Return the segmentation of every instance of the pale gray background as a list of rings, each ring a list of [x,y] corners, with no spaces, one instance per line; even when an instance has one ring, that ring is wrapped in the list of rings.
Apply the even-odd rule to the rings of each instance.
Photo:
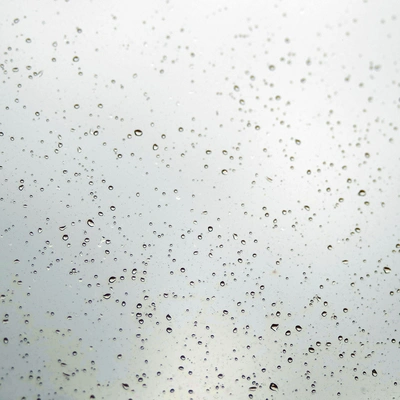
[[[177,399],[354,399],[400,399],[400,324],[399,320],[400,184],[400,3],[396,1],[116,1],[17,1],[0,2],[1,85],[0,108],[0,294],[2,319],[0,349],[0,399]]]

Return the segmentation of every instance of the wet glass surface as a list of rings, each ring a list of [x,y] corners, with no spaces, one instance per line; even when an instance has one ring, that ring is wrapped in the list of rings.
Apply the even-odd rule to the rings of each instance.
[[[395,1],[248,1],[174,1],[136,2],[44,1],[26,2],[20,1],[0,3],[1,73],[0,120],[0,302],[2,322],[0,329],[0,399],[351,399],[400,399],[399,273],[400,231],[400,137],[400,4]]]

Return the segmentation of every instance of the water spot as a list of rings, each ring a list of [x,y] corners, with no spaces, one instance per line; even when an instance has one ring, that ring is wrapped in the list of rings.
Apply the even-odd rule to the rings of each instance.
[[[79,57],[78,56],[74,56],[73,58],[73,62],[78,62],[79,61]]]
[[[137,130],[134,131],[135,136],[138,136],[139,137],[143,135],[143,132],[142,131],[137,129]]]
[[[300,325],[296,325],[295,329],[297,329],[295,330],[299,332],[302,331],[302,327]]]
[[[110,282],[108,283],[114,283],[116,281],[116,277],[115,276],[111,276],[108,281]]]
[[[377,369],[373,369],[372,372],[372,376],[376,377],[378,374],[376,370]]]
[[[111,298],[111,294],[109,293],[107,293],[103,295],[103,298],[108,300],[109,299]]]
[[[272,324],[270,328],[275,332],[278,330],[279,326],[279,324]]]
[[[67,241],[69,238],[70,237],[66,234],[62,236],[62,239],[65,241]]]
[[[225,169],[224,169],[220,172],[224,175],[227,175],[228,173],[229,172]]]
[[[358,193],[359,196],[364,197],[366,194],[367,193],[363,190],[360,190]]]
[[[272,382],[269,386],[270,390],[274,391],[278,391],[278,387],[277,384],[273,383]]]
[[[88,219],[87,221],[87,225],[90,227],[94,227],[95,225],[94,221],[92,219]]]
[[[159,146],[157,144],[153,144],[152,149],[155,151],[159,149]]]
[[[391,268],[390,268],[386,266],[383,268],[383,270],[385,274],[389,274],[391,272]]]

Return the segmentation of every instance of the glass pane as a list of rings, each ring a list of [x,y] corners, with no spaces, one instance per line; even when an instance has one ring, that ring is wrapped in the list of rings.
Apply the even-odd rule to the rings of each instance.
[[[332,399],[399,399],[399,338],[400,166],[399,160],[400,86],[400,4],[396,1],[179,1],[132,2],[20,1],[0,3],[1,70],[0,123],[0,236],[1,274],[0,399]]]

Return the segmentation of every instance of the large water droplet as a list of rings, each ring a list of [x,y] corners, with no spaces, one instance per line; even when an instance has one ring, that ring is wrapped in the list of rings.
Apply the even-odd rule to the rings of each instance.
[[[135,130],[134,132],[135,136],[142,136],[143,134],[144,133],[140,130]]]

